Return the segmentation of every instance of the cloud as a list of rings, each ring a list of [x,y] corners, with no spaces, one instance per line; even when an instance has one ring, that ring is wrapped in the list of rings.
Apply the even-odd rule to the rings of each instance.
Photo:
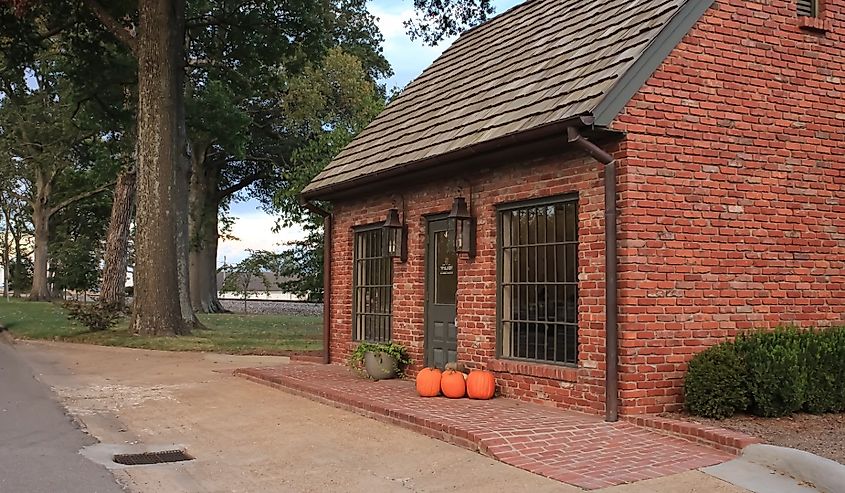
[[[218,265],[222,265],[224,261],[229,264],[235,263],[245,258],[248,254],[247,249],[279,251],[285,249],[287,243],[304,238],[305,234],[303,229],[298,226],[284,228],[277,233],[273,232],[276,219],[260,210],[238,212],[231,234],[238,240],[221,240],[218,247]]]

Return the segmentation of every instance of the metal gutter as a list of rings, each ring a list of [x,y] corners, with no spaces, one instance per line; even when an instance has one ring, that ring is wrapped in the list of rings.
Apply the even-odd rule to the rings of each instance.
[[[567,138],[569,143],[576,145],[598,161],[604,164],[605,179],[604,184],[605,208],[605,309],[606,315],[605,332],[606,376],[605,380],[606,393],[605,404],[607,422],[614,422],[618,420],[618,409],[619,405],[618,390],[618,304],[617,245],[617,215],[616,204],[617,186],[616,161],[612,156],[582,136],[577,127],[569,126],[567,130]],[[584,124],[592,124],[592,120],[585,117]]]
[[[318,206],[312,202],[304,200],[300,197],[300,205],[305,209],[322,217],[324,230],[323,277],[324,292],[323,307],[323,363],[328,365],[331,361],[330,354],[331,330],[331,325],[332,273],[331,269],[332,249],[332,214],[328,211]]]

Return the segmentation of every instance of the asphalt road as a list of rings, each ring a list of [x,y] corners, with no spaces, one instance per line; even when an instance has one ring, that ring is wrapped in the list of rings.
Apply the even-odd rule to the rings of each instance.
[[[36,380],[31,368],[16,350],[0,335],[0,493],[106,493],[123,491],[106,469],[89,461],[78,453],[79,449],[96,441],[81,431],[63,411],[54,399],[51,390]]]

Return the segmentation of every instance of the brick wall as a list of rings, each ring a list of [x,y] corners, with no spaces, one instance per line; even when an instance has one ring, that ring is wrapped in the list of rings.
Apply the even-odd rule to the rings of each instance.
[[[845,0],[826,0],[826,18],[815,24],[831,28],[826,34],[800,30],[794,1],[729,1],[718,1],[629,104],[614,127],[627,133],[624,188],[621,195],[621,393],[624,413],[658,412],[678,408],[682,392],[682,374],[691,355],[742,330],[786,324],[826,326],[845,323],[845,56]]]
[[[395,203],[401,210],[403,197],[408,212],[409,238],[409,257],[407,262],[394,264],[393,340],[407,346],[415,363],[412,374],[420,368],[424,358],[425,237],[426,215],[448,212],[460,186],[471,199],[472,214],[477,218],[478,245],[476,258],[461,257],[458,261],[458,360],[472,368],[490,368],[496,370],[499,386],[504,394],[537,401],[555,401],[561,404],[601,412],[604,408],[604,393],[603,194],[599,163],[579,155],[559,155],[555,157],[503,165],[491,170],[483,170],[452,180],[435,181],[385,194],[367,195],[366,199],[335,202],[334,236],[331,358],[333,362],[343,364],[355,345],[352,341],[352,287],[353,227],[384,221],[388,209]],[[496,204],[566,194],[579,193],[579,277],[580,281],[579,364],[577,369],[553,365],[517,364],[496,359]]]
[[[619,161],[620,253],[620,393],[623,414],[652,413],[680,408],[683,374],[690,356],[743,330],[793,324],[804,326],[845,325],[845,111],[843,107],[845,0],[826,0],[826,18],[811,23],[829,30],[825,33],[800,30],[793,1],[718,1],[627,106],[613,126],[627,135],[615,153]],[[387,210],[404,197],[410,230],[408,263],[395,263],[393,339],[409,347],[417,370],[423,360],[425,214],[447,213],[459,186],[472,193],[473,214],[478,218],[478,254],[475,259],[461,258],[458,264],[458,358],[469,366],[493,369],[505,395],[600,412],[604,409],[604,314],[603,201],[600,166],[591,159],[572,154],[537,161],[506,164],[454,180],[433,181],[398,191],[335,203],[331,355],[334,363],[343,363],[352,348],[352,226],[384,221]],[[495,204],[578,191],[579,195],[579,368],[520,363],[495,359],[496,317]]]

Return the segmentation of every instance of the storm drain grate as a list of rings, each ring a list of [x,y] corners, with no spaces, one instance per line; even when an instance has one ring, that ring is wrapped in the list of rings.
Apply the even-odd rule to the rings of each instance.
[[[166,450],[168,451],[150,452],[131,454],[116,454],[112,457],[114,462],[125,465],[145,465],[186,461],[195,459],[182,450]]]

